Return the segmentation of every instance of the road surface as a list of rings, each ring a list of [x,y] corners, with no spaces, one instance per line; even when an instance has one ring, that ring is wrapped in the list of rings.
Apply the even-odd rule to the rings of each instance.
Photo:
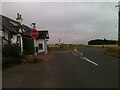
[[[21,64],[13,66],[9,68],[3,69],[3,88],[117,88],[118,86],[118,59],[104,54],[104,50],[99,48],[86,48],[82,50],[81,50],[78,52],[72,52],[68,50],[56,50],[53,52],[54,54],[53,56],[49,61],[40,63],[32,64]]]

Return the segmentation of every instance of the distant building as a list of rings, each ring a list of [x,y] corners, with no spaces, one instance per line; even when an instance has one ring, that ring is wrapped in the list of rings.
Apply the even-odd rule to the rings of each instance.
[[[49,44],[48,47],[51,48],[59,48],[59,44]]]

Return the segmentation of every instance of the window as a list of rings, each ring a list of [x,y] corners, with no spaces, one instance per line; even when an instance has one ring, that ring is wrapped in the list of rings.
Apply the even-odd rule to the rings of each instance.
[[[43,50],[43,44],[39,44],[38,47],[38,49]]]
[[[17,43],[21,44],[19,43],[21,43],[20,40],[20,36],[17,36]]]

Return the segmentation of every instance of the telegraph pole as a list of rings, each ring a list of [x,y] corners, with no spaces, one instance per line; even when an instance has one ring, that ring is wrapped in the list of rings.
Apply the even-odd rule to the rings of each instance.
[[[61,42],[59,37],[59,45],[61,45]]]
[[[118,46],[120,46],[120,1],[119,1],[117,6],[115,7],[118,7],[119,11],[118,12]]]

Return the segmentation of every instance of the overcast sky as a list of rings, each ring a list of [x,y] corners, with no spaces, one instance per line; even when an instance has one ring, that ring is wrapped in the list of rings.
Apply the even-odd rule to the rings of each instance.
[[[71,2],[3,2],[2,5],[2,14],[11,18],[14,19],[16,18],[16,14],[18,13],[22,14],[23,19],[23,23],[29,26],[33,22],[35,22],[37,26],[37,30],[46,29],[48,29],[50,38],[48,42],[48,43],[55,44],[53,43],[58,43],[60,37],[62,43],[84,44],[87,44],[89,40],[97,39],[101,39],[105,38],[108,39],[117,40],[118,35],[117,37],[118,31],[117,29],[118,27],[117,23],[118,19],[118,15],[117,17],[118,9],[114,7],[117,5],[117,2],[113,3],[113,2]]]

